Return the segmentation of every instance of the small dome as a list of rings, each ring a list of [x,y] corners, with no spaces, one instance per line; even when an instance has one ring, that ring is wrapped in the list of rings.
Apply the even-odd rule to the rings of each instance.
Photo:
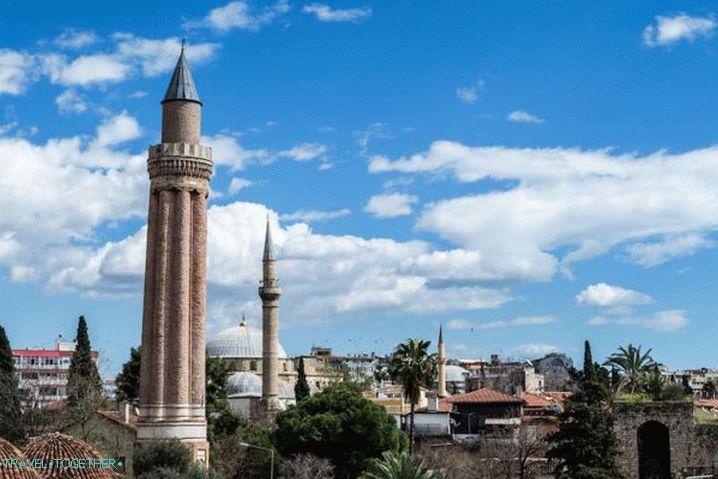
[[[212,357],[235,358],[262,358],[262,331],[256,328],[250,327],[246,320],[243,319],[238,326],[230,327],[220,332],[207,343],[207,354]],[[280,343],[278,346],[278,358],[287,358],[287,354]]]
[[[453,365],[446,365],[446,382],[464,382],[470,375],[469,371],[459,366]]]
[[[261,397],[262,391],[262,379],[258,376],[250,372],[238,372],[233,374],[228,378],[227,385],[227,393],[228,397]]]
[[[46,463],[56,459],[66,459],[71,460],[79,458],[86,459],[99,459],[103,457],[88,444],[74,437],[54,432],[31,438],[26,445],[23,451],[26,457],[42,459]],[[49,468],[37,470],[39,477],[71,479],[117,479],[123,477],[112,469],[99,467],[75,468],[71,467],[63,468]]]
[[[34,469],[25,467],[10,467],[9,465],[6,467],[0,467],[0,479],[37,479],[41,476],[38,476]],[[23,453],[12,444],[4,439],[0,438],[0,457],[7,465],[10,460],[25,460],[27,463],[27,460]]]
[[[262,397],[262,378],[254,373],[248,372],[238,372],[233,374],[228,378],[227,385],[227,396],[230,398],[253,397]],[[279,398],[286,400],[295,400],[295,394],[291,385],[287,381],[279,380]]]

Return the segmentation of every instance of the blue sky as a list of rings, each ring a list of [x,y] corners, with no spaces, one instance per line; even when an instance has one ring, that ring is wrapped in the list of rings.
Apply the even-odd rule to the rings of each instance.
[[[511,2],[507,1],[280,2],[146,2],[49,4],[41,17],[30,4],[12,3],[0,20],[0,145],[2,214],[0,218],[0,316],[14,347],[50,347],[57,333],[73,336],[78,314],[88,317],[93,344],[104,354],[103,371],[114,373],[139,341],[147,192],[146,147],[159,141],[160,101],[177,57],[180,37],[189,39],[188,56],[204,107],[203,142],[214,148],[215,167],[209,216],[209,335],[238,322],[243,310],[256,327],[261,317],[257,295],[264,218],[268,212],[275,230],[283,288],[281,341],[290,354],[306,353],[312,345],[330,346],[340,353],[387,352],[407,337],[433,338],[443,322],[450,357],[485,358],[495,351],[506,357],[533,357],[555,349],[579,358],[582,340],[589,337],[599,358],[630,341],[654,348],[654,358],[675,368],[716,366],[714,348],[718,210],[717,6],[710,2]]]

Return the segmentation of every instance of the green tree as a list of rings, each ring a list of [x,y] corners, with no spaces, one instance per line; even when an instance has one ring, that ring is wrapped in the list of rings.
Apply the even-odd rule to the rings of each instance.
[[[0,325],[0,436],[11,442],[21,441],[24,436],[23,426],[22,401],[22,393],[19,388],[17,379],[15,375],[15,371],[11,347],[4,328]]]
[[[286,457],[296,454],[310,454],[329,459],[335,467],[335,474],[338,479],[354,479],[365,469],[371,459],[380,457],[384,451],[399,451],[405,446],[406,437],[398,428],[395,421],[384,408],[371,402],[352,389],[342,384],[329,385],[322,391],[307,398],[277,415],[276,420],[275,442],[280,453]]]
[[[136,450],[133,459],[133,470],[138,479],[153,479],[159,477],[175,477],[180,478],[190,470],[192,460],[189,448],[177,439],[163,439],[146,444]]]
[[[384,452],[381,459],[374,459],[367,470],[361,477],[361,479],[434,479],[436,476],[434,472],[425,466],[421,457],[404,452],[399,453],[391,451]]]
[[[271,465],[271,454],[267,449],[274,449],[271,430],[242,417],[236,417],[236,427],[231,433],[223,435],[216,435],[211,445],[212,449],[210,459],[213,468],[225,479],[263,479],[269,477]],[[275,453],[275,478],[279,466],[280,458]],[[254,447],[247,447],[243,444],[251,444],[265,449],[258,449]]]
[[[414,410],[420,398],[421,388],[431,388],[436,377],[437,371],[437,362],[436,355],[427,353],[431,341],[409,339],[407,343],[402,343],[397,346],[390,360],[389,373],[393,381],[402,386],[405,397],[410,404],[410,451],[412,453],[415,439],[414,428]]]
[[[709,380],[703,385],[702,390],[702,394],[704,398],[706,398],[715,399],[717,390],[715,383],[711,380]]]
[[[67,410],[71,422],[80,425],[80,439],[87,440],[91,431],[92,424],[90,420],[101,407],[104,400],[102,383],[95,363],[92,357],[92,351],[86,323],[84,316],[79,316],[75,350],[71,358],[68,374],[67,393],[68,393]]]
[[[117,400],[134,403],[139,397],[140,375],[141,353],[141,347],[136,348],[132,347],[130,353],[130,358],[123,366],[121,372],[117,375],[115,380],[117,388]]]
[[[297,381],[294,387],[295,396],[297,403],[310,395],[310,388],[306,377],[304,360],[301,357],[298,366],[298,372]]]
[[[76,347],[71,359],[68,371],[68,382],[67,386],[68,398],[68,403],[70,407],[77,406],[75,405],[89,394],[102,396],[102,385],[99,373],[96,365],[92,357],[92,350],[85,318],[81,315],[78,321],[78,325],[76,337]]]
[[[626,347],[619,347],[617,352],[613,354],[606,360],[605,365],[615,367],[621,375],[621,380],[616,391],[619,392],[625,390],[632,394],[642,389],[649,373],[658,366],[651,356],[652,348],[644,353],[641,352],[641,346],[636,347],[630,344]]]
[[[239,425],[239,419],[231,410],[227,396],[227,383],[230,373],[230,369],[228,363],[220,358],[212,357],[207,355],[205,363],[205,376],[206,386],[205,390],[206,404],[206,415],[208,422],[208,437],[211,443],[217,436],[224,436],[232,434]]]
[[[654,368],[653,370],[647,373],[645,380],[644,390],[654,401],[658,401],[663,399],[663,392],[665,388],[665,380],[658,368]]]
[[[564,410],[560,415],[559,430],[548,437],[551,447],[546,457],[557,459],[558,463],[556,471],[559,478],[582,479],[621,479],[622,475],[617,463],[618,445],[613,428],[613,416],[611,411],[612,395],[609,387],[610,379],[608,371],[593,362],[590,351],[590,344],[586,341],[584,365],[584,370],[577,376],[577,391],[564,401]]]

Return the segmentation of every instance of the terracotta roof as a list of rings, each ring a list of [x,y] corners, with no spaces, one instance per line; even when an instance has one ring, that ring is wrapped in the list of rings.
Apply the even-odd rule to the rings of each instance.
[[[446,399],[447,402],[452,403],[523,403],[523,400],[505,393],[488,388],[483,388],[467,393],[454,395]]]
[[[700,407],[712,409],[718,409],[718,399],[697,399],[693,402],[695,406]]]
[[[0,468],[0,478],[5,479],[38,479],[39,477],[34,469],[29,467],[14,467],[10,465],[10,461],[15,460],[19,461],[24,460],[27,464],[27,458],[23,453],[12,444],[4,439],[0,438],[0,461],[3,461],[8,466]]]
[[[136,429],[136,424],[138,420],[138,416],[131,412],[129,418],[129,423],[126,423],[118,411],[112,410],[108,410],[106,411],[98,411],[98,415],[99,414],[108,419],[125,427],[132,429]]]
[[[66,357],[72,357],[74,351],[57,350],[37,349],[12,349],[12,355],[16,357],[51,357],[55,358]],[[91,352],[92,357],[98,357],[99,352],[95,351]]]
[[[564,391],[549,391],[543,393],[544,395],[549,397],[553,400],[560,403],[562,402],[573,394],[572,392]]]
[[[31,438],[25,446],[23,453],[31,460],[40,458],[44,464],[52,461],[65,459],[69,460],[78,459],[107,459],[106,455],[102,456],[88,444],[76,438],[55,432]],[[104,468],[100,465],[97,467],[51,467],[37,469],[38,475],[43,478],[82,479],[120,479],[122,475],[109,468]]]
[[[521,399],[523,399],[527,407],[538,408],[547,408],[552,405],[552,401],[541,396],[536,394],[524,392],[521,396]]]

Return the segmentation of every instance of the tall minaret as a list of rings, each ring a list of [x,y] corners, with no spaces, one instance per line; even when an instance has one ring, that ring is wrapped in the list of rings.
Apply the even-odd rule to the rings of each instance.
[[[183,42],[182,50],[162,103],[162,143],[150,147],[148,161],[150,184],[142,338],[142,348],[138,427],[137,436],[139,442],[160,438],[177,438],[188,444],[195,459],[207,463],[209,451],[206,436],[205,401],[205,352],[207,209],[208,184],[212,173],[211,148],[200,145],[200,119],[202,106],[186,61]]]
[[[439,398],[443,398],[447,396],[446,385],[446,368],[445,347],[443,339],[443,335],[442,326],[440,325],[438,344],[438,380],[437,395]]]
[[[276,268],[276,260],[274,254],[269,218],[267,218],[263,260],[263,279],[259,291],[259,295],[262,301],[263,317],[263,353],[262,376],[262,400],[264,408],[270,412],[279,409],[278,383],[279,379],[278,370],[279,305],[279,300],[281,293],[278,283]]]

